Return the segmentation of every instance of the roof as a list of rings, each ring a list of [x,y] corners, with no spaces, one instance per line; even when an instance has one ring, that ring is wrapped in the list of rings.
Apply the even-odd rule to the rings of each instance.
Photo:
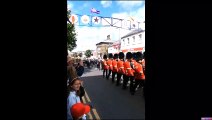
[[[106,44],[112,44],[114,42],[100,42],[95,45]]]
[[[135,34],[146,31],[142,29],[137,29],[133,31],[122,37],[120,38],[122,39]]]
[[[111,44],[115,41],[112,41],[107,39],[103,41],[96,44],[96,45],[105,44]]]

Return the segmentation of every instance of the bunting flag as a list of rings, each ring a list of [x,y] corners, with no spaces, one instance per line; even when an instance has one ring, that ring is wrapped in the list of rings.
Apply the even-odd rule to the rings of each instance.
[[[129,19],[127,20],[131,22],[130,28],[135,29],[139,27],[139,25],[137,21],[134,17],[129,16],[128,18]]]
[[[111,24],[111,19],[113,18],[102,18],[102,25],[105,26],[110,26]]]
[[[130,20],[132,22],[136,21],[135,20],[133,17],[129,16],[128,20]]]
[[[104,27],[109,26],[107,27],[113,26],[111,27],[116,27],[130,30],[131,29],[140,29],[140,28],[145,30],[145,22],[141,21],[132,17],[127,17],[124,19],[115,18],[109,17],[103,17],[97,16],[85,15],[73,14],[69,17],[67,17],[69,23],[70,23],[81,26],[89,25],[90,26],[94,25],[95,26],[102,27],[100,26]],[[93,24],[90,24],[91,23]]]
[[[138,27],[138,22],[131,22],[131,28],[138,28],[139,26]]]
[[[122,27],[121,21],[122,22],[120,19],[113,18],[115,19],[112,19],[112,22],[113,26],[118,27]]]
[[[92,13],[100,14],[100,11],[99,11],[94,8],[92,8],[91,10],[91,14]]]
[[[126,29],[129,29],[130,27],[130,21],[126,19],[122,21],[122,27]]]
[[[84,24],[88,24],[90,21],[89,16],[85,15],[84,14],[81,18],[82,23]]]
[[[100,24],[101,20],[101,18],[99,17],[92,17],[92,22],[97,25],[98,24]]]
[[[74,24],[78,22],[78,18],[77,15],[74,14],[73,13],[69,19],[72,24]]]

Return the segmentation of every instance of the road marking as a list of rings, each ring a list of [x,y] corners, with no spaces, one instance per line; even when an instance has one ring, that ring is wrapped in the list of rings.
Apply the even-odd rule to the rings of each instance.
[[[91,110],[87,115],[88,115],[88,119],[94,120],[93,119],[93,118],[91,114]]]
[[[101,120],[95,108],[95,109],[93,107],[92,112],[93,112],[95,118],[97,118],[95,120]],[[85,98],[86,98],[87,102],[91,102],[90,98],[89,98],[89,96],[88,96],[87,92],[85,91]],[[89,117],[90,117],[90,119],[93,119],[92,115],[91,115],[91,112],[90,112],[90,116]],[[89,115],[89,114],[88,115]]]
[[[85,92],[85,96],[88,102],[92,102],[91,101],[86,91]]]
[[[97,109],[92,109],[93,112],[96,119],[99,120],[100,120],[100,118],[96,110]]]
[[[85,103],[86,103],[85,97],[83,96],[82,98],[82,102]]]
[[[87,115],[88,115],[88,119],[91,119],[92,120],[93,118],[91,114],[91,110]],[[86,104],[86,101],[84,95],[82,98],[84,104]]]

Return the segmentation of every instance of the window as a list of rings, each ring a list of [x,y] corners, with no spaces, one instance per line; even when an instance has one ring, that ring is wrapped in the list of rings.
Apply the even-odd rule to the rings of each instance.
[[[135,36],[133,36],[133,42],[135,42]]]
[[[142,34],[139,34],[139,40],[143,39],[142,38]]]
[[[128,44],[130,44],[129,39],[130,38],[127,38],[128,42]]]
[[[123,38],[123,44],[125,44],[125,40]]]

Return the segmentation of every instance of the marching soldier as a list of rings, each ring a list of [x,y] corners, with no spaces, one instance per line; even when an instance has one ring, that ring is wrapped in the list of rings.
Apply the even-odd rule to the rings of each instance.
[[[118,58],[118,54],[114,54],[114,56],[112,62],[113,69],[112,70],[112,82],[114,83],[115,80],[114,80],[116,73],[117,75],[118,70],[117,66]]]
[[[142,53],[141,52],[137,52],[137,64],[135,66],[135,74],[134,72],[135,78],[135,85],[133,87],[133,91],[131,93],[133,96],[135,93],[135,89],[139,86],[137,85],[141,85],[142,89],[144,87],[145,77],[144,70],[143,72],[142,59]]]
[[[107,60],[107,64],[109,67],[109,72],[107,76],[106,75],[106,79],[109,79],[111,73],[113,68],[112,64],[113,56],[111,52],[109,55],[109,59]]]
[[[124,63],[125,75],[127,76],[124,78],[123,85],[123,89],[126,89],[127,85],[127,84],[130,78],[130,92],[134,91],[133,90],[133,86],[134,74],[133,66],[135,65],[131,62],[134,62],[132,61],[132,57],[133,57],[131,52],[128,52],[126,55],[126,61]]]
[[[103,72],[103,78],[106,76],[107,76],[108,70],[109,68],[107,64],[107,55],[104,55],[103,58],[102,62]],[[105,74],[106,71],[106,75]]]
[[[119,86],[120,84],[120,80],[123,74],[123,79],[125,75],[124,64],[124,53],[122,52],[120,52],[118,56],[119,58],[118,62],[117,63],[118,72],[117,73],[117,77],[116,86]]]

